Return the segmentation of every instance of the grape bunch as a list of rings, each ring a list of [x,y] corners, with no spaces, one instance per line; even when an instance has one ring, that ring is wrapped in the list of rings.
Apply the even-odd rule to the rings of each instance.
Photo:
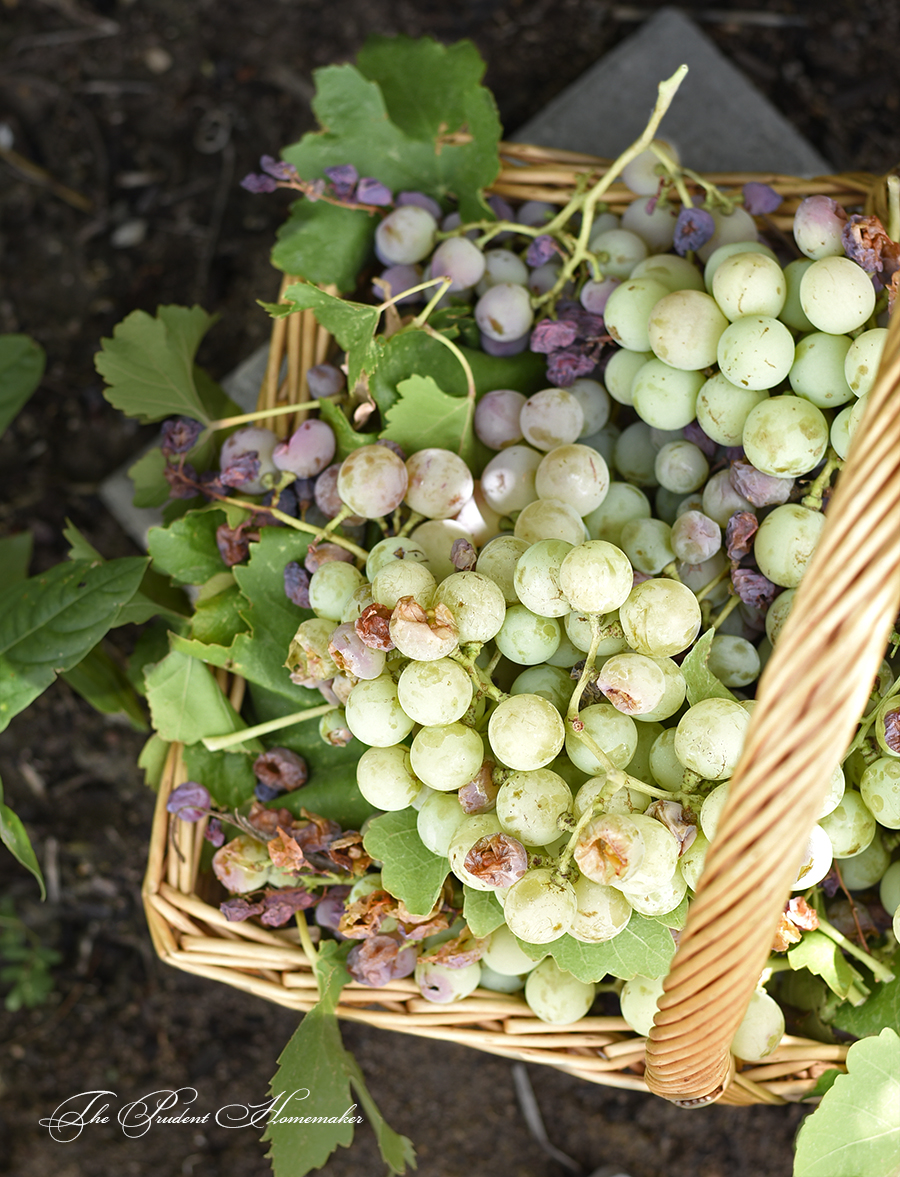
[[[622,215],[585,209],[568,220],[550,205],[490,199],[497,221],[467,225],[424,194],[401,193],[376,229],[373,295],[406,312],[454,307],[469,314],[484,352],[503,357],[529,349],[547,357],[547,387],[530,395],[510,387],[483,391],[473,411],[474,434],[492,455],[476,470],[450,449],[430,446],[409,454],[384,438],[339,460],[332,426],[309,417],[286,442],[258,424],[236,431],[223,446],[218,482],[321,529],[304,562],[285,567],[285,592],[304,611],[285,662],[294,684],[318,689],[332,708],[319,721],[324,741],[362,746],[356,777],[362,797],[383,813],[413,809],[420,843],[446,861],[450,883],[433,914],[410,920],[374,872],[323,898],[322,925],[361,941],[348,961],[352,974],[369,985],[412,974],[428,999],[460,1000],[479,986],[523,994],[538,1018],[567,1025],[588,1013],[597,988],[560,968],[548,947],[564,937],[595,945],[622,934],[634,914],[663,920],[692,899],[743,745],[756,681],[779,636],[823,528],[831,488],[866,406],[886,336],[885,317],[897,288],[900,250],[875,217],[849,215],[826,196],[805,198],[793,219],[794,258],[781,240],[764,241],[752,213],[771,213],[780,198],[764,185],[748,184],[741,200],[711,197],[704,209],[678,198],[683,179],[671,146],[657,143],[623,169],[634,199]],[[787,915],[802,896],[880,890],[882,934],[900,909],[900,710],[894,664],[883,661],[849,755],[835,767]],[[740,1058],[761,1059],[778,1045],[785,1024],[778,1004],[760,987],[734,1043]],[[638,976],[620,986],[622,1014],[640,1034],[650,1029],[662,980]],[[459,920],[462,887],[494,896],[504,919],[487,937],[472,937]],[[345,389],[340,367],[323,363],[308,374],[313,397],[337,396]],[[784,917],[786,943],[799,940],[804,924]]]

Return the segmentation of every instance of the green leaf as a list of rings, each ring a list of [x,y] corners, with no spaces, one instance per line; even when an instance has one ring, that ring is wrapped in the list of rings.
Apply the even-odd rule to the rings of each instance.
[[[146,785],[154,791],[158,791],[169,748],[169,742],[154,732],[150,736],[144,745],[138,758],[138,765],[144,772],[144,780]]]
[[[337,446],[334,461],[339,462],[344,460],[352,451],[366,445],[374,444],[377,436],[373,433],[360,433],[355,431],[340,407],[326,399],[319,402],[319,414],[322,420],[326,421],[334,430]]]
[[[148,451],[129,467],[128,474],[134,484],[133,505],[138,508],[156,508],[166,503],[170,499],[171,488],[164,475],[167,464],[161,449],[154,447]]]
[[[657,921],[643,917],[634,912],[624,930],[610,940],[596,944],[583,943],[567,935],[545,945],[531,944],[518,940],[524,951],[534,959],[541,959],[547,955],[552,955],[560,967],[585,982],[597,982],[608,974],[627,981],[635,976],[660,977],[667,975],[675,947],[670,930]]]
[[[891,966],[896,978],[889,982],[867,982],[872,990],[871,994],[862,1005],[855,1007],[846,1003],[838,1008],[834,1016],[828,1019],[834,1027],[860,1038],[878,1034],[886,1027],[900,1027],[900,950],[894,956]]]
[[[860,979],[860,975],[848,962],[835,942],[820,932],[813,930],[803,933],[801,940],[788,949],[786,955],[791,968],[795,970],[806,968],[814,975],[822,977],[831,990],[842,998],[846,998],[855,980]]]
[[[0,538],[0,592],[26,578],[33,548],[33,537],[30,532],[24,531],[11,536]]]
[[[44,371],[46,360],[44,349],[29,337],[23,334],[0,334],[0,435],[6,429],[39,385]]]
[[[699,638],[690,652],[681,664],[681,668],[686,683],[688,703],[692,706],[706,698],[722,698],[736,702],[736,696],[716,678],[708,668],[708,660],[712,643],[717,631],[710,628]]]
[[[0,730],[52,683],[57,673],[70,670],[94,647],[117,621],[123,606],[133,597],[147,564],[146,558],[128,557],[93,565],[83,560],[57,565],[47,572],[14,585],[0,593]]]
[[[417,831],[415,809],[389,812],[372,820],[364,837],[365,850],[375,859],[382,862],[382,876],[385,888],[396,898],[402,901],[411,913],[424,915],[431,912],[438,897],[449,869],[446,858],[433,853],[425,847]]]
[[[212,418],[197,386],[194,369],[194,357],[203,336],[216,320],[199,307],[164,306],[158,308],[156,318],[140,310],[134,311],[115,327],[112,339],[102,339],[101,350],[95,357],[95,366],[108,385],[103,393],[113,406],[144,423],[161,420],[171,416],[186,415],[207,425]]]
[[[886,1028],[875,1038],[867,1038],[851,1045],[847,1057],[847,1074],[838,1076],[815,1112],[804,1120],[798,1134],[793,1173],[795,1177],[896,1177],[900,1169],[900,1038],[895,1030]]]
[[[246,605],[246,601],[232,577],[232,582],[229,587],[206,600],[198,600],[191,624],[191,637],[203,643],[225,646],[231,645],[237,633],[246,631],[247,626],[240,612],[241,607]]]
[[[257,781],[252,768],[253,758],[245,754],[228,752],[211,753],[200,742],[184,749],[183,755],[184,763],[190,779],[202,784],[208,789],[215,803],[223,808],[236,809],[252,800]]]
[[[270,1087],[273,1102],[263,1139],[268,1142],[274,1177],[300,1177],[322,1166],[337,1146],[350,1147],[355,1123],[364,1121],[350,1093],[351,1085],[369,1119],[390,1174],[403,1175],[407,1165],[416,1165],[412,1143],[389,1128],[371,1097],[356,1061],[343,1047],[336,1012],[341,989],[349,978],[344,963],[347,947],[329,941],[321,946],[314,965],[320,996],[318,1003],[308,1012],[278,1060],[278,1069]],[[289,1122],[308,1117],[319,1118],[319,1123]]]
[[[223,571],[225,566],[216,542],[216,529],[226,521],[224,510],[218,508],[193,510],[166,527],[154,527],[149,530],[147,544],[154,569],[183,584],[203,585],[213,576]]]
[[[139,700],[122,667],[109,653],[102,644],[98,644],[77,664],[61,676],[72,688],[97,710],[106,714],[120,714],[126,717],[136,730],[148,731],[148,724]]]
[[[815,1085],[801,1097],[801,1102],[816,1099],[820,1099],[833,1085],[838,1076],[842,1073],[840,1069],[836,1067],[831,1067],[821,1073],[816,1081]]]
[[[4,803],[2,781],[0,781],[0,840],[20,863],[33,874],[39,885],[42,900],[46,898],[46,890],[40,866],[24,825],[14,811]]]
[[[385,414],[386,425],[380,436],[395,441],[408,453],[431,447],[444,448],[460,455],[470,468],[479,466],[477,451],[480,447],[473,430],[474,402],[467,397],[449,396],[443,392],[431,376],[415,375],[398,384],[399,398]]]
[[[487,936],[503,924],[504,920],[503,910],[493,892],[478,891],[464,884],[464,896],[463,917],[473,936],[478,937]]]
[[[371,254],[377,220],[364,211],[346,209],[323,202],[312,203],[304,199],[293,204],[288,218],[278,231],[276,244],[271,255],[272,264],[288,274],[300,275],[312,283],[324,285],[333,284],[342,292],[351,292],[356,288],[359,275]]]
[[[146,673],[147,696],[154,729],[166,740],[193,744],[205,737],[239,731],[245,726],[227,700],[205,664],[177,650],[173,651]]]
[[[379,350],[372,340],[381,314],[375,306],[357,303],[336,297],[321,290],[315,285],[306,282],[289,286],[285,292],[285,299],[290,300],[296,308],[314,310],[317,321],[329,331],[348,355],[348,386],[352,391],[363,374],[371,373],[377,362]]]

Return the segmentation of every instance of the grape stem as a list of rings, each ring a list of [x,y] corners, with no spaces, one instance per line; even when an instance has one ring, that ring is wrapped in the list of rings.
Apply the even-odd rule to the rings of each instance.
[[[211,493],[210,497],[219,502],[240,507],[253,512],[264,512],[296,530],[319,537],[325,534],[323,529],[296,519],[274,507],[255,504],[239,499]],[[331,541],[351,552],[359,559],[365,561],[369,553],[364,549],[342,536],[330,535]]]
[[[900,241],[900,177],[890,174],[887,178],[888,202],[888,223],[887,230],[888,234],[893,241]]]
[[[840,470],[844,464],[834,449],[829,447],[826,462],[822,470],[810,486],[808,492],[801,500],[801,505],[806,508],[818,511],[822,509],[824,493],[830,487],[831,477],[835,470]]]
[[[818,929],[833,941],[846,952],[860,961],[868,967],[877,980],[888,983],[895,979],[895,974],[869,953],[859,948],[819,914]]]
[[[461,648],[448,656],[461,665],[467,672],[472,680],[477,692],[480,692],[484,696],[498,702],[507,699],[509,695],[501,691],[485,674],[473,658],[463,653]]]
[[[709,582],[704,586],[695,594],[698,601],[701,601],[719,585],[723,580],[727,579],[730,574],[731,568],[726,566]]]
[[[415,317],[410,324],[410,328],[422,328],[426,326],[427,320],[439,301],[448,290],[452,284],[452,279],[448,277],[443,276],[436,280],[440,282],[440,287],[433,296],[419,315]],[[431,283],[427,283],[423,285],[428,285]]]
[[[712,628],[717,629],[737,606],[740,604],[740,599],[736,594],[731,596],[722,609],[712,622]]]
[[[872,713],[861,720],[856,734],[843,757],[844,762],[854,751],[862,750],[869,732],[876,719],[877,708],[873,708]],[[900,678],[898,678],[885,693],[881,700],[889,698],[900,692]]]
[[[234,427],[260,420],[301,412],[317,408],[324,401],[335,403],[342,398],[343,393],[338,395],[320,398],[313,398],[297,404],[283,405],[216,420],[208,424],[205,429],[206,434],[217,430]]]
[[[295,917],[299,935],[300,945],[308,961],[314,972],[318,957],[318,953],[312,941],[308,925],[303,911],[296,911]]]
[[[207,750],[213,752],[220,751],[244,742],[246,740],[255,738],[307,720],[318,718],[334,709],[334,705],[330,703],[325,704],[281,717],[238,731],[216,736],[204,737],[202,741]]]

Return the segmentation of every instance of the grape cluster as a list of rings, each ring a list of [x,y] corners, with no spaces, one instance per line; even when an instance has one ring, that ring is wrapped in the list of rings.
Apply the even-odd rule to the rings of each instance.
[[[607,211],[595,217],[589,240],[593,264],[561,285],[567,238],[551,207],[531,202],[515,210],[493,197],[501,231],[469,230],[427,197],[400,203],[377,226],[374,251],[384,268],[373,290],[401,306],[419,306],[434,293],[413,288],[433,278],[447,279],[440,304],[469,305],[485,351],[497,355],[532,349],[548,356],[548,387],[529,396],[511,387],[488,390],[476,403],[473,430],[493,456],[476,472],[450,449],[426,448],[407,456],[391,443],[361,446],[338,464],[331,426],[310,418],[284,443],[258,425],[237,431],[222,448],[222,478],[248,453],[258,462],[241,490],[258,495],[285,471],[294,476],[295,511],[318,524],[381,522],[388,535],[372,545],[364,564],[337,543],[313,544],[305,566],[286,569],[286,592],[313,615],[300,623],[286,661],[294,683],[319,689],[334,709],[320,723],[323,739],[364,744],[356,778],[363,797],[381,811],[415,810],[419,837],[459,884],[497,897],[505,922],[485,940],[445,954],[423,951],[441,942],[376,926],[355,975],[374,984],[412,973],[430,1000],[456,1001],[481,986],[523,993],[538,1018],[567,1024],[588,1013],[595,989],[520,945],[548,946],[564,935],[592,945],[618,936],[634,913],[663,918],[693,895],[744,743],[756,680],[778,637],[823,528],[831,475],[845,456],[872,386],[886,332],[876,318],[896,272],[896,250],[825,196],[803,200],[793,223],[799,258],[788,260],[759,238],[753,216],[739,204],[682,214],[661,196],[656,154],[648,151],[625,169],[636,198],[620,218]],[[900,712],[891,665],[885,661],[853,751],[835,771],[795,887],[799,893],[826,879],[836,859],[849,890],[880,887],[889,915],[900,909],[900,876],[891,857],[900,823]],[[734,1044],[741,1058],[762,1058],[778,1044],[784,1021],[777,1004],[760,989]],[[711,630],[707,669],[725,690],[690,703],[682,664],[702,631]],[[621,991],[623,1015],[642,1034],[649,1030],[662,982],[638,976]],[[345,895],[333,894],[328,920],[346,932],[348,911],[381,885],[369,875]],[[309,374],[313,396],[333,395],[343,387],[339,370],[323,365]],[[768,190],[746,192],[747,205],[772,207]],[[536,307],[554,311],[534,325]]]

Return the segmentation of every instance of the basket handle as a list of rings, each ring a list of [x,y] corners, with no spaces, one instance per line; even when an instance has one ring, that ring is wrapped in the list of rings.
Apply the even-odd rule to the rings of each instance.
[[[740,1093],[726,1094],[735,1070],[729,1047],[770,951],[777,923],[795,879],[832,772],[846,750],[863,709],[900,604],[900,316],[892,317],[878,376],[827,513],[826,525],[764,674],[745,745],[665,987],[647,1045],[645,1077],[650,1090],[682,1106],[699,1106],[723,1097],[732,1103]]]

